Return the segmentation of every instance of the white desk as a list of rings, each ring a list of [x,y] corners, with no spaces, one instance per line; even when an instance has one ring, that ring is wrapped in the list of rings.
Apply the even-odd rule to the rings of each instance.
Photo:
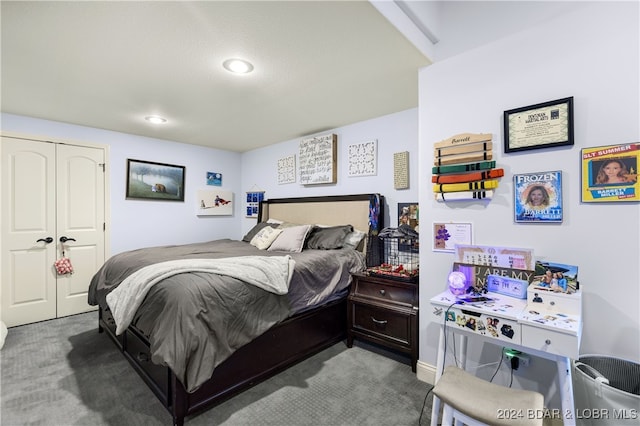
[[[493,293],[487,295],[493,299],[493,302],[456,304],[456,297],[447,290],[431,299],[433,314],[432,318],[440,324],[440,331],[435,382],[438,381],[444,368],[446,331],[459,332],[460,342],[456,345],[459,350],[458,359],[461,368],[465,369],[467,337],[471,337],[520,351],[527,354],[553,360],[557,366],[557,373],[562,401],[562,413],[553,413],[563,417],[564,425],[575,425],[573,392],[571,372],[571,358],[578,358],[582,324],[580,313],[570,308],[567,313],[562,312],[564,303],[547,303],[567,295],[553,295],[549,292],[544,303],[532,303],[524,299],[518,299]],[[440,400],[434,396],[431,420],[431,426],[436,426],[440,407]]]

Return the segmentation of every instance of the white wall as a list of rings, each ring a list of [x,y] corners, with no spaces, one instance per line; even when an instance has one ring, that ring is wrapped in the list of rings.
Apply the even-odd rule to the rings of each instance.
[[[578,1],[476,1],[459,1],[436,1],[440,6],[437,10],[439,24],[437,34],[440,40],[436,46],[433,59],[435,63],[450,57],[493,42],[502,38],[535,26],[561,14],[570,12],[586,6],[588,2]],[[424,10],[423,15],[428,11]]]
[[[639,3],[594,2],[478,48],[449,58],[421,70],[419,102],[419,182],[430,182],[434,142],[465,132],[493,134],[494,150],[498,166],[506,170],[492,201],[436,203],[427,183],[420,188],[421,220],[473,222],[475,244],[533,248],[538,258],[579,266],[579,278],[583,292],[584,327],[580,353],[604,354],[640,361],[640,316],[638,306],[640,299],[640,203],[599,204],[581,203],[580,150],[585,147],[636,142],[640,140]],[[570,96],[574,96],[575,146],[504,154],[502,147],[502,114],[505,110]],[[564,222],[560,224],[515,224],[513,218],[512,174],[547,170],[563,170]],[[452,262],[452,254],[431,252],[432,233],[422,231],[421,238],[420,327],[420,361],[435,366],[439,325],[430,322],[429,298],[446,289],[446,281]],[[553,383],[554,366],[536,358],[530,368],[516,371],[514,386],[538,388],[557,407],[559,403]],[[470,363],[481,364],[499,360],[494,344],[474,348]],[[489,378],[495,369],[495,365],[477,371]],[[510,382],[506,368],[497,383]]]
[[[418,112],[416,108],[401,112],[327,131],[319,134],[334,133],[338,136],[338,177],[336,185],[320,185],[304,186],[297,183],[282,185],[277,184],[276,166],[278,159],[293,154],[297,155],[300,138],[241,154],[198,146],[9,114],[1,114],[2,131],[28,135],[110,145],[110,171],[111,255],[124,251],[142,247],[203,241],[220,238],[240,239],[255,223],[256,219],[245,218],[245,192],[257,189],[265,190],[266,198],[279,198],[379,192],[386,196],[385,226],[397,219],[397,202],[418,202],[417,162]],[[129,158],[186,166],[185,203],[125,199],[126,183],[126,161]],[[220,188],[233,191],[235,204],[233,216],[196,217],[196,190],[207,187],[205,181],[207,171],[220,172],[223,176],[223,184]],[[348,145],[374,139],[378,141],[378,175],[363,177],[348,177],[346,166]],[[396,191],[393,186],[393,152],[409,151],[410,189]]]
[[[338,139],[337,168],[337,184],[301,186],[297,177],[296,183],[278,185],[277,180],[276,167],[278,159],[294,154],[298,162],[299,144],[302,138],[292,140],[244,153],[242,157],[242,191],[265,190],[265,198],[277,198],[372,193],[376,192],[386,196],[385,226],[390,226],[390,221],[397,221],[397,202],[416,202],[418,198],[417,142],[418,138],[418,110],[416,108],[319,133],[318,135],[335,133]],[[378,171],[376,176],[349,177],[347,167],[348,145],[377,139],[378,157]],[[393,180],[393,153],[409,150],[409,188],[405,190],[395,190]],[[256,219],[245,219],[242,226],[245,233],[256,223]]]
[[[109,145],[110,149],[109,169],[110,173],[110,204],[111,227],[107,230],[110,234],[111,249],[108,255],[142,247],[204,241],[221,238],[240,238],[240,219],[243,215],[243,200],[240,194],[241,170],[241,154],[220,150],[80,126],[2,113],[0,117],[2,132],[13,132],[25,135]],[[185,202],[172,202],[141,200],[125,200],[127,159],[136,159],[185,166]],[[206,175],[207,171],[223,173],[222,189],[233,191],[235,198],[234,216],[197,217],[196,190],[202,188],[218,188],[206,185]]]

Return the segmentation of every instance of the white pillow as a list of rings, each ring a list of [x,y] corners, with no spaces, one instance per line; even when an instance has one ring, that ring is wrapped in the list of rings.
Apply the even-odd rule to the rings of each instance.
[[[260,231],[251,239],[250,244],[256,247],[261,250],[267,249],[276,239],[283,230],[275,228],[269,227],[265,227]]]
[[[280,224],[284,222],[284,221],[278,219],[272,218],[270,218],[265,222],[269,223]]]
[[[303,248],[306,238],[312,227],[311,225],[300,225],[284,228],[277,228],[282,230],[282,232],[271,245],[267,250],[271,251],[301,252]]]
[[[349,233],[345,238],[343,243],[345,247],[349,247],[355,249],[357,249],[358,246],[364,237],[365,237],[366,233],[355,229],[354,228],[353,232]]]

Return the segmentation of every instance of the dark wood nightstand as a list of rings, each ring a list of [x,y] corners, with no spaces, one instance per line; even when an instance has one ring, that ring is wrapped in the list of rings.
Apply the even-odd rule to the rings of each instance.
[[[348,313],[347,346],[352,347],[354,338],[360,338],[400,352],[408,354],[411,358],[412,371],[416,372],[416,366],[418,355],[418,318],[419,302],[418,283],[407,282],[362,274],[353,274],[354,281],[351,286],[350,293],[348,297]]]

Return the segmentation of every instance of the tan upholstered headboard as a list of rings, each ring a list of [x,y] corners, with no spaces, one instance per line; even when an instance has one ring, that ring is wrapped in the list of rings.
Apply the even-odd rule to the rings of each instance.
[[[293,223],[304,224],[340,225],[351,224],[355,229],[365,232],[369,232],[369,210],[371,197],[378,197],[381,210],[383,205],[383,197],[378,194],[360,194],[351,195],[316,197],[310,197],[266,200],[261,203],[259,215],[259,221],[265,221],[271,218]],[[378,216],[382,218],[382,211]],[[377,230],[382,229],[380,224]]]

